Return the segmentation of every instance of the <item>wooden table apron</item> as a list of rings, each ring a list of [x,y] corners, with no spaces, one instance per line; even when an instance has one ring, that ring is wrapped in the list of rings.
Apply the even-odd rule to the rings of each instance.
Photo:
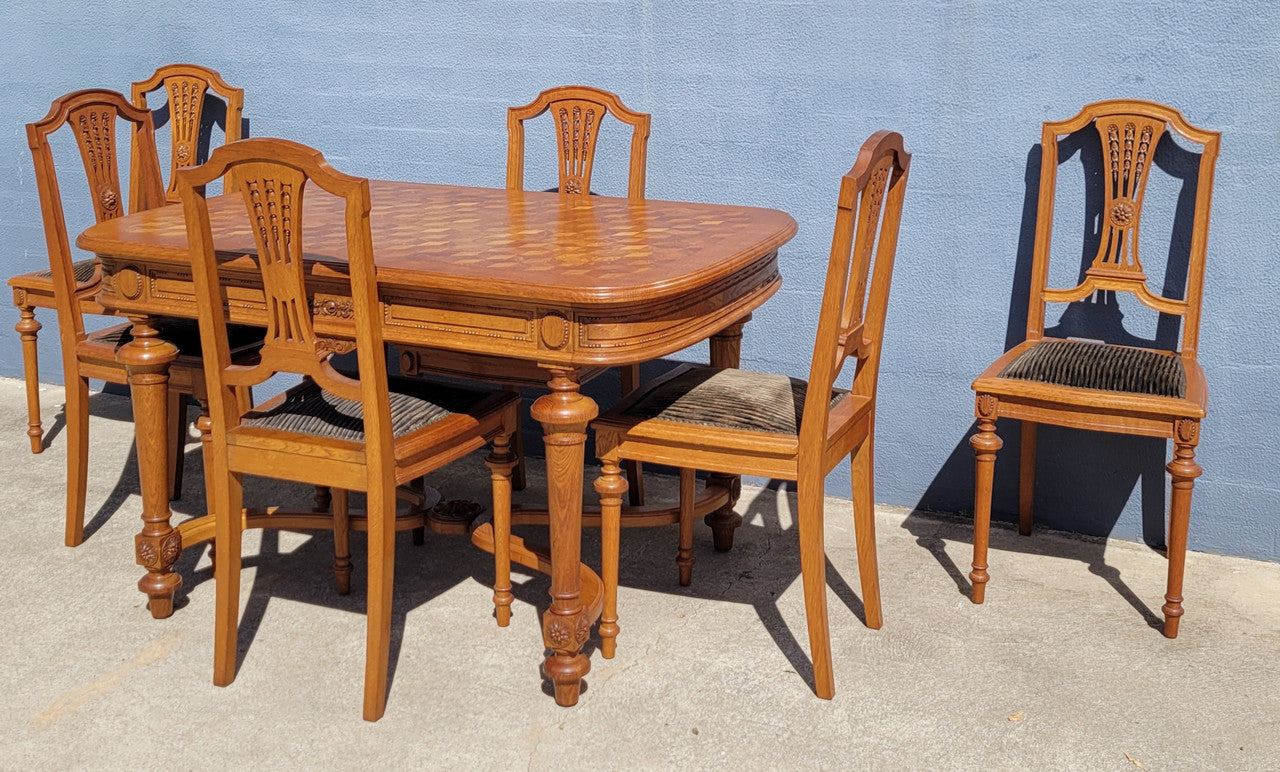
[[[600,582],[580,561],[585,430],[599,408],[578,389],[585,369],[650,361],[713,336],[713,365],[736,366],[741,323],[780,286],[776,250],[796,233],[795,223],[786,213],[767,209],[373,181],[371,220],[386,342],[437,350],[450,369],[484,375],[498,368],[518,374],[541,372],[550,390],[531,406],[545,433],[551,549],[551,604],[544,616],[547,676],[575,687],[590,666],[580,650],[599,609],[583,608],[584,582]],[[171,571],[183,548],[183,531],[171,526],[167,486],[167,369],[177,352],[155,320],[162,316],[196,318],[182,208],[170,206],[100,223],[82,233],[76,244],[99,255],[104,275],[98,301],[130,319],[134,337],[117,355],[129,372],[143,505],[143,528],[136,538],[137,562],[148,570],[139,583],[156,618],[168,617],[181,577]],[[353,310],[345,273],[343,216],[335,198],[308,190],[303,229],[315,330],[342,351],[354,337]],[[242,201],[228,196],[209,200],[216,248],[228,258],[222,269],[231,322],[266,325],[266,314],[253,239]]]

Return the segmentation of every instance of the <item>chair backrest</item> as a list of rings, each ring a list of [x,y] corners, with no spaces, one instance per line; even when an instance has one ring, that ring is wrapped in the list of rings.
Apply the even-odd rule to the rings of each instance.
[[[1215,165],[1219,149],[1220,133],[1194,127],[1174,108],[1143,100],[1109,100],[1086,105],[1078,115],[1065,121],[1043,123],[1041,170],[1027,330],[1027,339],[1043,338],[1046,302],[1068,303],[1081,300],[1098,291],[1129,292],[1145,305],[1157,311],[1183,317],[1182,354],[1194,358],[1197,347],[1205,259]],[[1153,294],[1149,288],[1138,253],[1138,238],[1144,194],[1153,167],[1156,147],[1167,128],[1202,147],[1196,183],[1185,298],[1179,299]],[[1059,137],[1080,131],[1092,124],[1096,128],[1102,149],[1104,190],[1099,251],[1077,286],[1067,289],[1048,288],[1049,260],[1058,165]]]
[[[134,149],[130,178],[129,213],[164,204],[151,115],[130,105],[123,95],[109,90],[94,89],[74,92],[55,100],[45,118],[26,126],[28,141],[33,156],[35,175],[52,275],[60,330],[65,350],[84,338],[84,326],[78,303],[75,299],[77,288],[96,283],[101,278],[97,268],[91,280],[77,284],[73,271],[71,250],[50,136],[64,126],[69,125],[78,147],[86,175],[96,223],[127,214],[121,193],[118,157],[117,129],[121,121],[131,129]]]
[[[310,377],[320,388],[343,399],[362,402],[366,436],[370,465],[378,463],[375,453],[390,454],[392,437],[386,364],[383,352],[378,295],[369,218],[371,204],[368,180],[336,172],[317,150],[287,140],[259,138],[245,140],[213,150],[206,164],[176,171],[190,248],[204,363],[215,437],[224,437],[226,430],[239,424],[242,416],[235,395],[236,388],[254,386],[281,372]],[[359,381],[338,373],[329,362],[334,344],[314,333],[304,260],[304,193],[309,182],[343,201],[346,255],[356,329]],[[255,240],[267,314],[265,340],[256,365],[233,365],[227,334],[226,297],[219,276],[219,265],[205,190],[207,183],[236,173],[242,188],[232,196],[242,199],[245,212],[221,210],[238,225],[247,219]]]
[[[208,152],[210,122],[204,122],[204,111],[207,93],[212,92],[226,102],[223,127],[226,144],[239,140],[242,134],[243,89],[232,87],[215,70],[192,64],[170,64],[160,68],[150,77],[132,84],[131,101],[136,108],[148,109],[147,94],[163,87],[167,99],[169,124],[171,133],[171,169],[165,198],[171,203],[179,201],[174,174],[178,169],[201,164]]]
[[[882,130],[870,136],[863,145],[852,169],[842,177],[836,220],[820,313],[800,436],[801,453],[821,452],[830,431],[831,399],[817,396],[830,394],[848,357],[857,359],[852,389],[855,396],[875,399],[882,340],[901,215],[910,162],[899,133]]]
[[[614,93],[586,86],[563,86],[542,91],[529,105],[509,108],[507,121],[509,137],[506,188],[522,191],[524,182],[524,122],[550,111],[554,121],[559,162],[559,192],[585,195],[589,194],[593,160],[602,120],[607,114],[632,127],[628,184],[628,197],[634,199],[644,198],[647,143],[649,135],[650,115],[629,110]]]

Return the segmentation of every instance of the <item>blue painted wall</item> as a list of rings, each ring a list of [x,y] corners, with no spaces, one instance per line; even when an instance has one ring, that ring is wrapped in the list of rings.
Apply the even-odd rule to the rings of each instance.
[[[1016,338],[1024,308],[1027,243],[1040,122],[1070,117],[1086,102],[1122,95],[1177,105],[1193,123],[1222,131],[1201,346],[1213,398],[1199,457],[1206,473],[1195,488],[1191,547],[1280,560],[1280,414],[1274,396],[1280,365],[1275,343],[1278,272],[1280,5],[1239,0],[1192,4],[1129,0],[1035,2],[611,2],[496,2],[308,4],[221,1],[184,4],[9,3],[0,16],[0,272],[9,275],[46,265],[23,123],[42,117],[53,97],[81,87],[120,88],[171,61],[203,62],[245,89],[252,134],[289,137],[316,146],[341,170],[369,176],[496,186],[504,181],[504,107],[525,102],[545,86],[581,82],[607,87],[653,117],[648,192],[657,198],[763,205],[788,210],[802,227],[781,255],[786,285],[749,327],[744,346],[746,366],[805,375],[840,174],[847,170],[862,139],[881,127],[901,130],[915,155],[891,308],[881,385],[877,500],[959,512],[971,509],[971,379]],[[1046,429],[1042,431],[1038,516],[1051,526],[1160,542],[1168,496],[1163,442]],[[1066,256],[1067,277],[1078,267],[1085,216],[1063,202],[1054,252]],[[997,507],[1011,512],[1015,504],[1016,431],[1008,431],[997,479]],[[1168,213],[1149,211],[1143,249],[1149,267],[1163,259],[1172,228]],[[16,334],[0,336],[0,376],[21,373]],[[1135,335],[1152,335],[1154,319],[1130,302],[1123,322]],[[44,336],[45,377],[58,380],[52,323]],[[1086,178],[1064,164],[1065,202]],[[841,470],[828,479],[833,493],[848,490]]]

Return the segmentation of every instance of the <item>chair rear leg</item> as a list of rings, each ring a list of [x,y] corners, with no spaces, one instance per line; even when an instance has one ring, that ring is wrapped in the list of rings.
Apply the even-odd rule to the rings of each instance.
[[[681,467],[679,489],[679,538],[677,560],[680,586],[690,586],[692,577],[692,571],[695,560],[693,555],[694,515],[696,484],[696,470]]]
[[[1033,525],[1033,498],[1036,464],[1037,436],[1037,424],[1024,419],[1021,423],[1019,497],[1019,533],[1025,536],[1031,534]]]
[[[333,569],[337,585],[337,590],[340,595],[345,595],[350,592],[352,572],[353,568],[350,551],[350,542],[349,495],[347,490],[338,489],[333,492],[331,504],[332,512],[335,561]]]
[[[20,334],[28,414],[28,434],[32,454],[40,454],[43,449],[43,434],[40,411],[38,353],[37,341],[38,333],[42,326],[35,317],[33,306],[19,306],[20,320],[15,326],[15,330]]]
[[[181,498],[185,456],[185,449],[188,428],[187,419],[188,395],[171,390],[169,391],[168,422],[170,429],[169,464],[170,500],[175,501]]]
[[[856,545],[866,624],[870,629],[881,629],[883,622],[878,573],[874,502],[874,435],[869,435],[853,453],[851,461],[852,492]]]
[[[643,465],[639,460],[629,459],[623,462],[628,482],[629,504],[634,507],[644,505]],[[641,385],[641,373],[639,364],[620,366],[621,397],[625,397]]]
[[[974,548],[972,570],[969,575],[972,585],[971,601],[980,605],[985,599],[985,586],[989,579],[987,560],[993,478],[996,453],[1002,446],[1002,441],[995,432],[998,405],[994,396],[982,394],[977,396],[977,411],[979,432],[969,440],[976,454],[974,519]]]
[[[368,543],[367,573],[368,577],[366,661],[363,716],[366,721],[377,721],[384,714],[386,705],[394,576],[395,542],[395,482],[390,474],[383,475],[379,470],[370,470],[370,483],[367,491]]]
[[[66,390],[65,414],[67,445],[67,474],[65,540],[66,545],[74,547],[82,543],[84,536],[85,505],[87,485],[89,411],[89,382],[87,378],[78,377],[73,370],[68,370],[71,374]]]
[[[834,695],[834,678],[828,622],[825,573],[825,554],[823,524],[823,499],[822,480],[820,476],[816,481],[801,481],[798,490],[797,525],[799,533],[801,567],[808,629],[813,667],[815,692],[820,698],[831,699]]]
[[[524,491],[527,482],[523,436],[518,420],[509,439],[509,445],[516,461],[512,474],[512,485],[514,491]],[[509,386],[503,389],[516,394],[520,394],[519,387]]]
[[[602,656],[607,659],[613,658],[616,650],[616,639],[619,633],[617,602],[621,510],[622,496],[628,488],[616,454],[606,453],[602,457],[602,471],[594,486],[600,497],[601,515],[601,576],[603,587],[603,602],[599,628]]]
[[[493,441],[491,452],[485,461],[491,473],[495,571],[493,590],[493,599],[498,627],[505,627],[509,625],[513,600],[510,572],[511,562],[510,552],[511,500],[513,469],[516,465],[516,458],[510,448],[510,436],[498,435]]]
[[[243,496],[241,475],[227,472],[224,458],[215,460],[215,476],[221,484],[216,485],[211,499],[215,521],[215,555],[214,559],[215,591],[215,620],[214,685],[226,686],[233,682],[236,676],[240,588]]]

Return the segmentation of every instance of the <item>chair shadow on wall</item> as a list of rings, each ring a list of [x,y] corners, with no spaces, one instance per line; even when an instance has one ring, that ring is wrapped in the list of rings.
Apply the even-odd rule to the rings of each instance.
[[[1102,537],[1112,533],[1136,487],[1139,491],[1143,543],[1164,554],[1167,503],[1167,442],[1162,439],[1070,429],[1043,424],[1039,430],[1034,510],[1037,525]],[[932,479],[903,525],[938,562],[965,597],[971,592],[967,566],[958,566],[947,553],[943,541],[922,517],[928,513],[960,512],[973,517],[975,456],[968,439],[977,432],[973,421]],[[1185,149],[1164,133],[1153,154],[1153,164],[1179,185],[1160,295],[1180,299],[1185,297],[1200,153]],[[1139,337],[1127,329],[1114,292],[1098,292],[1090,297],[1067,305],[1054,325],[1046,327],[1045,336],[1083,338],[1118,344],[1178,350],[1181,318],[1159,313],[1153,338]],[[1097,129],[1090,126],[1059,140],[1060,165],[1077,159],[1085,178],[1082,229],[1076,230],[1068,217],[1059,216],[1054,229],[1059,239],[1083,233],[1078,279],[1082,280],[1098,251],[1102,231],[1104,163]],[[992,548],[1053,555],[1053,542],[1016,534],[1020,445],[1018,422],[1003,418],[997,428],[1005,446],[997,453],[991,518],[1011,527],[991,529]],[[1027,153],[1024,180],[1025,192],[1009,300],[1004,351],[1025,340],[1041,170],[1041,147],[1038,142]],[[1153,627],[1161,628],[1164,622],[1124,581],[1118,570],[1105,561],[1105,542],[1097,541],[1087,559],[1089,571],[1105,580]],[[1048,319],[1061,306],[1047,308]]]

